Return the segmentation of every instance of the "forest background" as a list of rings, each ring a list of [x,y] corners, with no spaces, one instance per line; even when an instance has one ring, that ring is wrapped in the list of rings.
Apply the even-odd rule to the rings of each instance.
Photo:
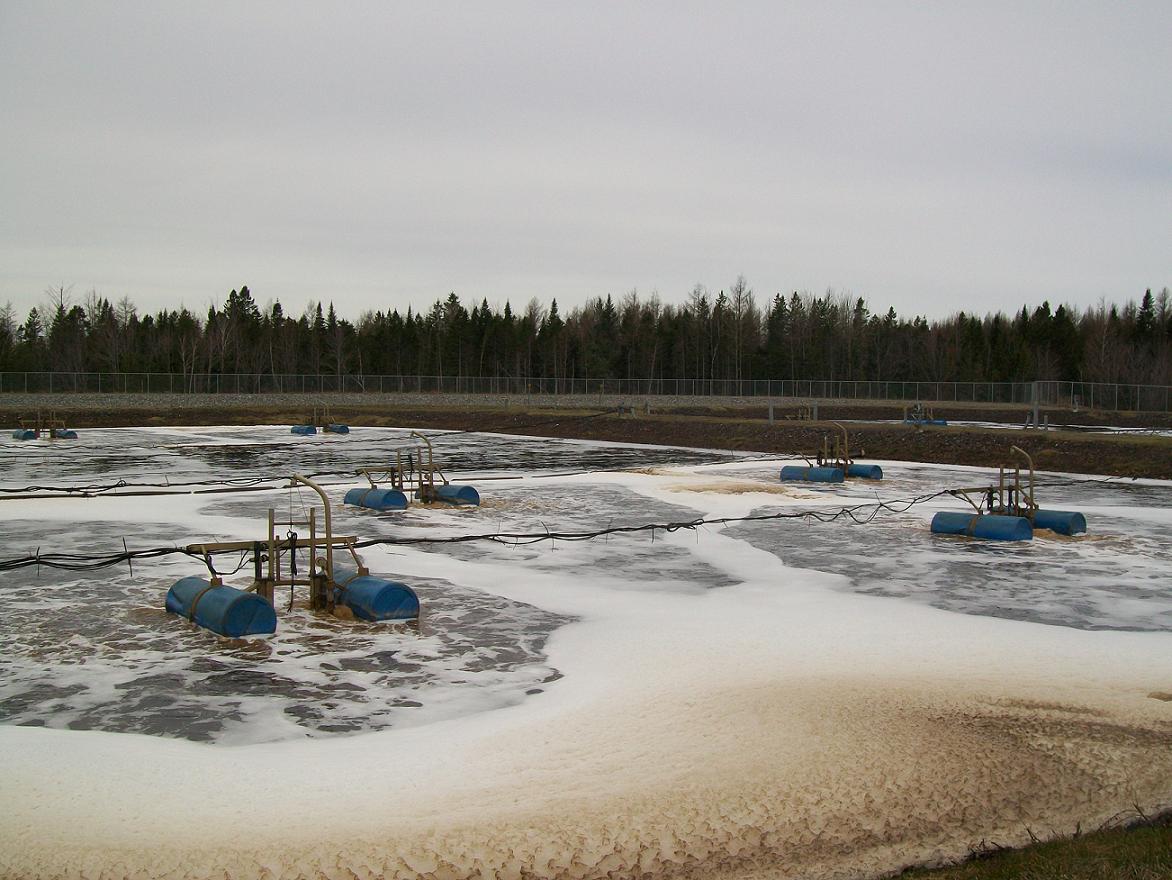
[[[611,380],[696,379],[751,379],[997,382],[1047,380],[1172,385],[1172,298],[1167,287],[1121,304],[1103,302],[1083,310],[1045,302],[1012,315],[959,313],[940,321],[872,310],[863,298],[839,292],[775,294],[762,306],[743,276],[715,294],[698,284],[679,305],[633,291],[618,298],[598,296],[563,316],[555,299],[547,306],[534,298],[521,310],[463,303],[454,291],[424,311],[366,311],[353,321],[339,316],[333,303],[312,302],[300,315],[288,315],[277,299],[260,306],[246,285],[229,293],[222,307],[211,306],[204,316],[183,308],[142,315],[127,297],[115,303],[93,291],[77,302],[67,286],[47,289],[45,302],[20,321],[10,305],[0,308],[0,371],[123,372],[229,374],[401,375]]]

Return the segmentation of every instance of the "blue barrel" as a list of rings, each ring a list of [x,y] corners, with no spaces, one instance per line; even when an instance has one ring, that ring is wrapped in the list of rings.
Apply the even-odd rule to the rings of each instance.
[[[791,466],[782,467],[780,474],[780,481],[806,481],[836,483],[844,482],[844,474],[842,469],[834,467]]]
[[[945,426],[948,424],[946,419],[939,418],[929,419],[912,419],[905,419],[905,424],[920,425]]]
[[[55,432],[53,436],[57,439],[77,439],[77,432],[71,429],[62,429]]]
[[[1015,541],[1032,540],[1033,530],[1027,518],[1013,516],[977,514],[963,512],[937,512],[933,518],[930,531],[937,534],[953,534],[985,539]]]
[[[851,477],[875,480],[880,480],[884,477],[880,466],[855,463],[852,463],[847,466],[846,476]]]
[[[477,490],[469,485],[458,485],[446,484],[435,487],[436,500],[453,505],[466,505],[475,506],[480,504],[480,497]]]
[[[315,435],[317,431],[316,427],[312,425],[297,425],[290,428],[291,434],[302,435]]]
[[[1073,535],[1087,532],[1086,518],[1080,513],[1068,511],[1038,509],[1035,513],[1033,519],[1034,528],[1047,529],[1063,535]]]
[[[33,429],[17,429],[12,432],[13,438],[17,440],[32,440],[37,439],[37,432]]]
[[[369,621],[417,619],[421,608],[416,593],[407,585],[370,575],[358,576],[355,571],[335,566],[332,577],[337,585],[335,592],[335,602],[349,607],[358,618]]]
[[[260,595],[226,586],[211,586],[209,580],[193,576],[181,579],[172,586],[166,597],[166,611],[186,616],[202,627],[228,637],[236,638],[248,635],[270,634],[276,631],[276,615],[273,606]]]
[[[350,430],[349,426],[345,424],[328,424],[326,427],[326,431],[330,433],[343,434],[348,434]]]
[[[381,511],[394,510],[405,510],[408,506],[408,499],[402,491],[392,488],[356,488],[348,491],[344,497],[345,504]]]

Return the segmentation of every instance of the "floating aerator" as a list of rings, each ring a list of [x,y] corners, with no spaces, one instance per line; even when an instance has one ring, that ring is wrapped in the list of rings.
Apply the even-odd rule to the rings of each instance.
[[[357,488],[349,490],[344,497],[345,504],[381,511],[394,510],[405,510],[408,506],[408,499],[405,493],[395,488],[372,488]]]
[[[844,474],[842,468],[832,467],[818,467],[789,465],[782,468],[780,474],[780,481],[802,481],[840,483],[844,481]]]
[[[214,586],[204,578],[192,576],[183,578],[172,586],[166,597],[166,610],[186,617],[200,626],[224,636],[235,638],[247,635],[270,634],[276,630],[276,616],[273,606],[265,599],[257,594],[222,585]]]
[[[351,431],[348,425],[333,422],[328,405],[314,405],[312,413],[305,424],[295,426],[291,428],[291,434],[308,435],[316,434],[319,429],[324,433],[347,434]]]
[[[950,534],[994,540],[1021,541],[1033,539],[1033,529],[1026,517],[941,511],[934,515],[931,525],[931,532],[938,534]]]
[[[410,499],[426,504],[439,503],[457,506],[478,506],[481,500],[478,491],[471,485],[452,485],[435,464],[433,447],[430,439],[412,430],[411,435],[420,439],[426,444],[426,456],[422,447],[415,450],[396,450],[394,463],[382,468],[364,468],[357,471],[370,482],[370,489],[352,489],[345,494],[344,503],[380,510],[404,509]],[[379,484],[382,480],[390,483],[388,488],[380,489]]]
[[[39,410],[34,418],[22,418],[18,419],[19,428],[12,432],[13,439],[21,441],[28,440],[36,440],[46,435],[49,439],[77,439],[77,432],[67,428],[66,422],[55,413],[51,412],[47,415]]]
[[[858,478],[874,480],[881,480],[883,476],[882,467],[855,462],[850,452],[850,441],[848,429],[839,422],[833,422],[831,426],[835,429],[832,449],[829,435],[824,435],[822,449],[814,457],[816,466],[810,469],[814,475],[798,472],[807,470],[794,466],[785,468],[781,475],[781,480],[808,480],[824,482],[842,482],[844,478]],[[817,473],[821,471],[841,471],[841,477],[835,478],[832,473],[824,478]]]
[[[332,577],[335,584],[335,602],[350,608],[358,618],[370,621],[415,619],[419,617],[420,606],[417,595],[409,586],[370,575],[361,576],[352,570],[335,566]]]
[[[949,494],[965,499],[974,508],[972,513],[939,512],[934,516],[931,526],[932,533],[955,534],[999,540],[1031,540],[1035,529],[1044,529],[1065,535],[1085,534],[1087,527],[1085,517],[1077,512],[1040,509],[1035,501],[1034,486],[1034,466],[1030,455],[1015,445],[1009,449],[1021,458],[1028,467],[1028,482],[1023,482],[1021,464],[1001,465],[997,485],[949,490]]]
[[[927,407],[922,403],[917,401],[910,407],[904,406],[904,423],[918,426],[929,425],[947,426],[947,420],[942,418],[936,418],[931,408]]]

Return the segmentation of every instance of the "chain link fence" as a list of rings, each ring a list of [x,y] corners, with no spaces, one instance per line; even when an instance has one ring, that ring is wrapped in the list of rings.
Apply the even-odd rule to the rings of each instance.
[[[399,375],[217,374],[58,372],[0,372],[0,393],[19,394],[90,393],[151,394],[238,394],[417,393],[511,395],[576,395],[607,394],[637,396],[779,398],[1030,405],[1140,412],[1172,412],[1172,386],[1047,381],[990,383],[984,382],[869,381],[844,380],[708,379],[597,380],[584,378],[484,377]]]

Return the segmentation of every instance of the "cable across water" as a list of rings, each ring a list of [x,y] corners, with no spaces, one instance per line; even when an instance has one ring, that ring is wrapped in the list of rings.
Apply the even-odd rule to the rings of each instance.
[[[730,517],[709,518],[619,526],[585,531],[491,532],[460,535],[380,537],[355,542],[356,549],[378,546],[435,545],[488,541],[513,546],[536,544],[545,541],[586,541],[614,534],[665,533],[745,522],[797,519],[830,522],[844,519],[856,524],[867,524],[882,512],[904,513],[916,505],[947,494],[948,489],[906,499],[884,500],[848,505],[830,510],[812,510],[786,511]],[[90,571],[145,559],[158,559],[176,555],[187,556],[205,562],[205,556],[184,547],[172,546],[100,554],[42,553],[38,550],[31,554],[0,560],[0,572],[36,567],[68,571]],[[236,569],[240,570],[248,559],[245,553]]]

